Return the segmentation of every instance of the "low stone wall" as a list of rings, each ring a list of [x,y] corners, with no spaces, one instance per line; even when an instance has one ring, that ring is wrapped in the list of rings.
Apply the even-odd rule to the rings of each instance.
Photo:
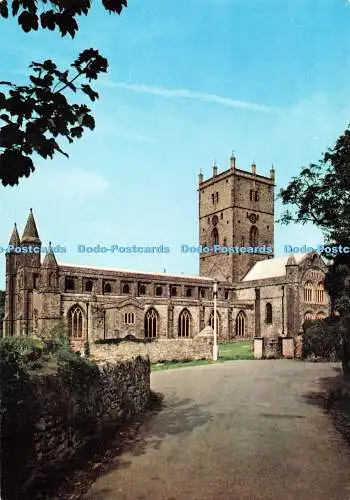
[[[25,397],[23,403],[19,405],[19,414],[8,415],[2,426],[2,459],[3,499],[18,499],[31,498],[31,489],[41,474],[63,464],[77,453],[89,440],[92,436],[96,436],[106,423],[122,424],[130,417],[143,411],[149,400],[150,392],[150,364],[148,358],[137,357],[136,359],[120,362],[116,364],[104,363],[98,365],[97,377],[87,386],[80,386],[59,374],[35,376],[31,378],[24,390]]]
[[[123,341],[117,344],[92,344],[90,347],[91,357],[97,361],[101,360],[108,361],[115,361],[123,359],[130,359],[139,355],[147,355],[152,363],[167,361],[174,361],[208,359],[212,359],[213,352],[212,343],[208,339],[199,337],[192,339],[161,339],[150,342],[143,343],[128,341]]]

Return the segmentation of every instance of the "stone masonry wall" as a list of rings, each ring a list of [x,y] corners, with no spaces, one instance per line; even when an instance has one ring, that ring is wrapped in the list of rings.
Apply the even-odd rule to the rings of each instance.
[[[150,392],[150,364],[148,358],[137,357],[136,359],[111,364],[106,362],[99,364],[96,378],[87,389],[81,390],[68,385],[61,375],[35,375],[25,388],[25,398],[19,415],[13,415],[2,427],[2,486],[3,500],[32,498],[33,490],[37,479],[41,474],[61,466],[79,452],[92,436],[97,436],[105,424],[110,423],[121,425],[130,417],[143,411],[149,400]]]
[[[91,356],[97,361],[104,360],[113,362],[122,359],[129,359],[139,355],[149,356],[151,363],[176,360],[176,361],[187,360],[212,359],[212,343],[205,338],[197,338],[193,339],[160,339],[145,343],[139,343],[127,341],[116,344],[91,344]]]

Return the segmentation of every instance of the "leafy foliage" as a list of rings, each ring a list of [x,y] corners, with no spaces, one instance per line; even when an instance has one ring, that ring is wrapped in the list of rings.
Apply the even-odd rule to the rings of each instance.
[[[305,332],[303,342],[303,355],[307,358],[313,357],[327,361],[333,361],[340,360],[342,356],[342,341],[340,327],[340,318],[333,318],[335,319],[330,319],[305,322],[304,328]]]
[[[7,18],[10,16],[17,18],[18,23],[24,32],[28,33],[33,30],[37,31],[39,28],[46,29],[53,31],[57,30],[61,33],[62,37],[68,34],[73,38],[79,28],[77,20],[79,16],[88,15],[92,3],[91,0],[11,0],[1,0],[0,5],[0,17]],[[103,7],[110,13],[114,13],[121,14],[123,7],[127,7],[127,0],[102,0]],[[39,13],[39,5],[41,13]]]
[[[286,210],[279,221],[286,224],[293,222],[304,224],[308,222],[312,222],[322,229],[326,237],[330,243],[344,244],[350,241],[350,130],[349,127],[337,141],[334,148],[325,153],[319,164],[311,164],[301,170],[299,176],[293,177],[286,189],[281,189],[279,196],[285,205],[291,204],[297,208],[296,213]]]
[[[23,176],[28,177],[35,169],[32,158],[35,153],[43,158],[53,158],[54,154],[58,152],[68,157],[67,153],[62,150],[56,139],[62,137],[72,143],[75,138],[80,138],[86,128],[93,130],[96,125],[88,107],[83,104],[69,104],[64,92],[68,90],[75,92],[79,91],[88,96],[92,102],[100,96],[93,90],[89,84],[92,80],[96,80],[100,73],[107,73],[108,62],[97,50],[89,49],[83,51],[71,65],[74,75],[68,71],[60,71],[52,60],[47,60],[42,63],[33,62],[30,66],[32,73],[29,77],[31,83],[26,86],[18,86],[8,82],[0,82],[0,86],[8,88],[7,95],[0,91],[0,118],[5,124],[0,131],[0,179],[3,185],[13,185],[18,184],[19,178]],[[89,83],[77,85],[77,78],[85,78]]]

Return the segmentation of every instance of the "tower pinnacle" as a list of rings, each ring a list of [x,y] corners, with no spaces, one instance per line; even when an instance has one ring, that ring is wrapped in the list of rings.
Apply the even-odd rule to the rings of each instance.
[[[30,211],[24,231],[22,237],[21,241],[22,245],[24,243],[41,245],[41,242],[38,233],[35,221],[32,210],[31,208]]]

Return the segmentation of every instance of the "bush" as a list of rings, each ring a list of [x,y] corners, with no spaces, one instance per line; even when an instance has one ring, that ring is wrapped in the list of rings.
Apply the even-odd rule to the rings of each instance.
[[[328,318],[324,320],[310,321],[305,322],[304,326],[303,347],[303,357],[308,358],[313,357],[327,361],[334,361],[341,360],[342,345],[341,342],[341,333],[339,319],[335,318]]]
[[[152,342],[158,340],[155,338],[145,338],[139,339],[131,335],[127,335],[126,337],[122,338],[104,339],[100,339],[95,341],[95,344],[117,345],[122,342],[129,341],[127,342],[143,343],[147,343]]]

